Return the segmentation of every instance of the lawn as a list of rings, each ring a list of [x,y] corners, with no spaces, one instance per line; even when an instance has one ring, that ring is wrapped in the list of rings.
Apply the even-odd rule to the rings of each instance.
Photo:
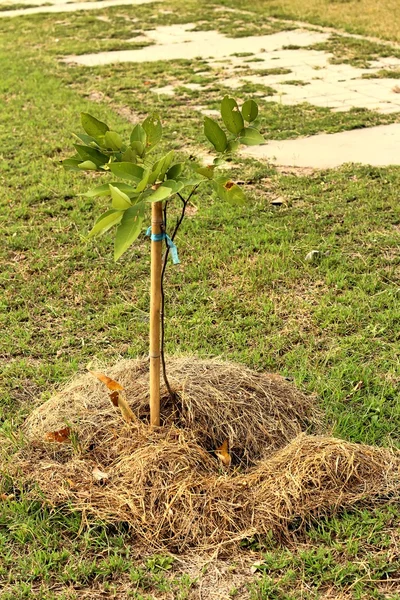
[[[26,415],[95,358],[107,362],[147,354],[149,283],[149,242],[145,236],[115,265],[112,259],[112,239],[108,235],[88,244],[86,234],[106,204],[81,195],[93,182],[90,176],[63,172],[59,161],[71,154],[71,131],[77,131],[80,111],[91,112],[126,135],[135,120],[154,110],[164,116],[165,146],[195,155],[206,148],[198,105],[213,109],[227,89],[218,82],[218,70],[212,70],[201,60],[118,65],[89,68],[67,65],[58,59],[69,54],[131,47],[140,32],[158,25],[189,22],[233,35],[264,33],[290,28],[290,23],[269,21],[267,15],[300,19],[397,41],[396,2],[295,0],[269,1],[230,0],[223,5],[247,9],[251,14],[216,12],[209,2],[167,0],[162,4],[112,8],[87,12],[0,19],[0,226],[1,232],[0,311],[0,420],[3,434],[16,446],[24,443],[19,430]],[[400,447],[399,358],[399,295],[400,169],[349,165],[329,171],[283,173],[267,164],[243,158],[230,174],[243,182],[250,201],[240,209],[222,205],[204,193],[197,198],[177,240],[182,266],[168,272],[167,353],[225,357],[261,371],[278,372],[291,379],[302,391],[316,394],[332,434],[355,442]],[[14,486],[4,472],[0,500],[0,598],[57,598],[206,598],[214,567],[203,568],[190,558],[143,554],[122,523],[118,528],[31,500],[23,485]],[[400,600],[399,507],[388,505],[359,509],[312,523],[293,546],[285,546],[273,539],[249,539],[239,553],[218,564],[229,584],[226,597],[287,600],[342,599]],[[308,105],[291,107],[260,100],[264,136],[270,140],[397,122],[399,117],[361,109],[341,114]],[[327,44],[337,60],[359,64],[378,56],[396,55],[400,50],[369,42],[333,37]],[[178,85],[179,93],[173,97],[154,94],[149,88],[171,84]],[[250,83],[236,91],[241,100],[266,90]],[[207,92],[185,88],[185,83],[211,83]],[[304,261],[310,250],[319,250],[321,258],[317,263]],[[255,573],[250,572],[251,563],[260,561]]]

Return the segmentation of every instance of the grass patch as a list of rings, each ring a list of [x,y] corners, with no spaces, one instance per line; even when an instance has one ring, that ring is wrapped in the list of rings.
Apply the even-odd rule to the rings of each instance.
[[[37,8],[38,5],[34,4],[12,3],[14,4],[0,4],[0,12],[3,12],[13,10],[19,10],[31,8]],[[42,6],[46,6],[46,4],[44,5],[40,5]]]
[[[320,597],[328,589],[337,596],[352,599],[369,598],[378,600],[386,598],[397,599],[396,588],[390,585],[390,580],[400,572],[400,560],[392,558],[394,540],[393,528],[399,524],[396,508],[390,506],[386,509],[377,509],[372,514],[368,511],[357,511],[353,513],[344,513],[340,518],[324,519],[316,526],[309,529],[307,539],[292,549],[271,547],[268,551],[258,541],[253,541],[253,547],[261,547],[263,555],[256,568],[262,576],[256,582],[250,585],[250,596],[252,600],[262,600],[266,599],[283,600],[287,598],[311,600]],[[377,548],[381,549],[378,556],[375,552]]]
[[[309,85],[309,82],[308,82],[301,80],[285,80],[287,81],[282,81],[281,84],[290,85],[300,86],[304,86]]]
[[[328,41],[312,45],[308,47],[311,50],[323,51],[334,55],[329,61],[333,64],[349,64],[355,67],[368,68],[371,62],[380,58],[391,57],[400,58],[400,51],[396,48],[362,39],[356,39],[344,36],[332,35]]]
[[[295,2],[291,0],[261,0],[253,5],[246,0],[224,0],[224,5],[282,19],[288,19],[301,20],[318,25],[337,27],[352,33],[374,36],[393,41],[400,41],[400,36],[398,25],[400,18],[400,7],[397,0],[383,0],[379,3],[374,0],[351,0],[345,1],[323,0],[302,0],[302,2]]]
[[[382,69],[373,73],[361,75],[363,79],[387,79],[385,78],[394,79],[400,79],[400,71],[389,69]]]

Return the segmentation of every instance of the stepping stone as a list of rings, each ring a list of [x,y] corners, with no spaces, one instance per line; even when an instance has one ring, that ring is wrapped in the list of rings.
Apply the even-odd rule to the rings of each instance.
[[[400,165],[400,124],[392,124],[364,129],[359,129],[333,134],[323,134],[305,138],[298,138],[294,140],[270,141],[266,145],[250,147],[241,152],[243,156],[251,157],[261,160],[265,160],[275,165],[295,167],[309,167],[320,169],[339,167],[345,163],[358,163],[375,166]]]

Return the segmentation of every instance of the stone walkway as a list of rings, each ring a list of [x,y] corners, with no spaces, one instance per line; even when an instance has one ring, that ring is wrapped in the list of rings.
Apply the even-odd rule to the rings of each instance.
[[[154,44],[146,48],[98,53],[67,57],[65,61],[90,66],[127,62],[147,62],[163,60],[192,59],[199,57],[207,60],[210,65],[224,68],[225,76],[220,79],[221,83],[232,89],[239,88],[247,82],[257,83],[273,88],[276,93],[263,99],[288,105],[294,105],[306,102],[321,107],[328,107],[335,111],[346,111],[354,107],[365,108],[385,113],[400,112],[400,91],[398,79],[362,79],[366,75],[379,69],[400,67],[400,58],[384,58],[373,62],[370,68],[356,68],[347,64],[331,64],[332,55],[327,52],[307,49],[306,47],[329,40],[330,33],[300,29],[261,36],[230,38],[216,31],[192,31],[194,24],[160,26],[146,33],[143,39]],[[264,73],[240,77],[236,75],[238,67],[247,67]],[[172,94],[174,89],[169,86],[156,91]],[[265,76],[266,69],[272,72]]]
[[[346,163],[352,162],[377,166],[400,165],[400,124],[392,124],[359,130],[355,130],[332,134],[322,134],[304,138],[299,138],[292,140],[272,141],[262,146],[249,147],[241,154],[268,161],[279,166],[306,167],[318,169],[334,168]]]

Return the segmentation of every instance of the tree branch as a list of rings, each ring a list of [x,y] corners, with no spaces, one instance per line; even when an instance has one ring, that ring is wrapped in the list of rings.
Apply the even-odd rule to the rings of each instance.
[[[165,346],[165,303],[164,278],[170,250],[167,239],[166,240],[166,250],[164,256],[161,277],[161,316],[160,314],[161,322],[161,357],[163,376],[164,381],[171,399],[174,400],[176,396],[171,387],[167,376],[166,369],[164,346]],[[192,190],[187,199],[185,199],[179,192],[177,194],[183,204],[180,217],[178,219],[170,239],[173,241],[180,227],[184,218],[187,205],[198,187],[198,184]],[[167,225],[167,216],[168,200],[166,200],[163,210],[164,219],[163,228],[164,233],[166,233]]]

